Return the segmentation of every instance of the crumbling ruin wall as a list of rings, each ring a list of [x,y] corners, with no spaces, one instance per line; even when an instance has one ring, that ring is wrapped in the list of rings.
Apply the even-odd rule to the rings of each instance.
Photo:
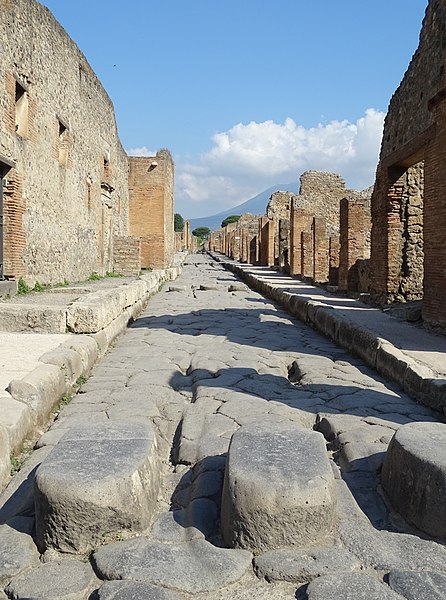
[[[278,221],[281,219],[289,219],[290,217],[291,202],[292,202],[296,194],[291,192],[283,191],[278,191],[273,193],[270,197],[266,210],[266,214],[269,219],[273,219]]]
[[[321,217],[326,219],[327,229],[328,235],[335,235],[339,233],[340,206],[341,198],[364,199],[370,198],[371,190],[358,191],[347,189],[343,178],[339,175],[334,173],[314,171],[305,171],[300,178],[300,188],[299,193],[295,198],[295,203],[296,207],[303,208],[310,214],[316,217]]]
[[[110,99],[81,52],[46,7],[33,0],[0,0],[0,167],[7,180],[4,195],[4,274],[12,278],[22,276],[30,282],[38,280],[42,283],[85,279],[93,270],[102,273],[113,270],[113,239],[128,235],[128,161],[118,137],[113,106]],[[9,162],[14,167],[6,173]]]

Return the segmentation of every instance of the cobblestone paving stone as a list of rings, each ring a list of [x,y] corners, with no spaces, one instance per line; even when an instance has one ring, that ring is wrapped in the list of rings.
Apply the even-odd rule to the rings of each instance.
[[[29,598],[29,569],[39,583],[38,598],[182,598],[186,600],[224,600],[316,598],[419,598],[411,592],[411,580],[434,597],[446,597],[446,551],[440,541],[430,540],[408,525],[390,509],[380,486],[380,470],[390,439],[403,423],[440,421],[442,417],[409,398],[345,352],[240,282],[220,265],[204,255],[190,255],[180,278],[151,299],[142,315],[116,342],[69,405],[61,411],[50,430],[39,441],[40,452],[51,449],[71,427],[94,423],[145,421],[152,423],[157,435],[162,484],[152,525],[136,537],[126,530],[120,536],[104,534],[103,544],[84,556],[85,585],[76,590],[70,569],[62,569],[63,559],[79,560],[80,556],[64,555],[48,546],[38,567],[29,526],[20,528],[21,516],[33,519],[31,480],[39,461],[36,457],[21,484],[20,474],[1,511],[27,551],[19,559],[4,546],[14,537],[9,529],[2,529],[0,537],[0,581],[10,598]],[[220,512],[226,457],[233,433],[243,426],[258,423],[317,430],[324,435],[338,491],[335,523],[328,537],[302,547],[250,551],[224,548],[220,528]],[[55,572],[67,578],[66,594],[50,589]],[[80,569],[79,563],[70,563],[70,567]]]

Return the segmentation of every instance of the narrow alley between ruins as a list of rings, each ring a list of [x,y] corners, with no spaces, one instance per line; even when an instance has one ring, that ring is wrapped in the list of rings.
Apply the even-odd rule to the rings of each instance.
[[[338,598],[399,599],[446,597],[446,551],[444,546],[411,527],[393,512],[381,487],[381,468],[390,440],[402,424],[424,422],[428,432],[443,418],[407,396],[366,366],[249,287],[208,255],[189,255],[181,276],[152,298],[139,318],[120,336],[68,406],[63,407],[49,430],[41,437],[34,452],[0,499],[0,546],[0,583],[8,598],[91,599],[235,600],[253,598],[328,600]]]

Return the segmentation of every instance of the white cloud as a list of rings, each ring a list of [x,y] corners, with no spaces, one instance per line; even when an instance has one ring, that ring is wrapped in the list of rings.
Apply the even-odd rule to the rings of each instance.
[[[149,150],[146,146],[142,146],[144,147],[137,147],[131,148],[127,150],[127,154],[130,156],[149,157],[156,156],[156,151]]]
[[[270,120],[260,123],[238,124],[227,131],[215,134],[212,139],[213,145],[209,152],[200,157],[196,164],[176,164],[176,204],[179,211],[190,217],[215,213],[240,203],[273,184],[298,180],[303,171],[311,169],[341,173],[350,189],[364,189],[373,183],[379,152],[385,113],[368,108],[364,115],[354,123],[336,120],[310,128],[305,128],[288,117],[283,124]]]

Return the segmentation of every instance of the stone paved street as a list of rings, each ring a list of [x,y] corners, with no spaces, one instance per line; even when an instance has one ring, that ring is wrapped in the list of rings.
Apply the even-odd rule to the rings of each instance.
[[[446,597],[446,550],[442,544],[427,537],[392,511],[381,488],[380,472],[390,440],[402,425],[418,422],[436,423],[443,418],[405,395],[363,364],[252,290],[207,255],[190,255],[179,278],[150,300],[143,314],[121,335],[68,406],[63,408],[25,467],[2,498],[0,536],[0,584],[9,598],[86,599],[242,600],[247,599],[406,599]],[[34,467],[42,461],[33,490]]]

